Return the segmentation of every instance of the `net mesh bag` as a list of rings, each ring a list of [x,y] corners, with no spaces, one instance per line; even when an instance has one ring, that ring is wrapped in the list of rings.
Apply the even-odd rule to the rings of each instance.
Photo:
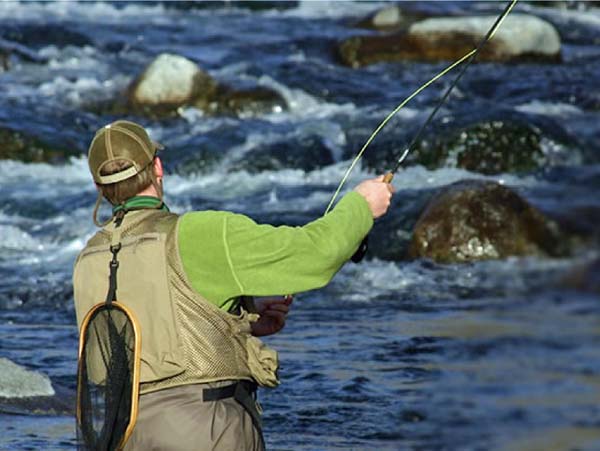
[[[81,327],[80,339],[77,396],[77,435],[78,449],[100,451],[117,450],[123,447],[134,425],[137,412],[137,404],[139,373],[139,355],[140,345],[137,325],[131,312],[119,303],[110,302],[98,304],[90,310]]]

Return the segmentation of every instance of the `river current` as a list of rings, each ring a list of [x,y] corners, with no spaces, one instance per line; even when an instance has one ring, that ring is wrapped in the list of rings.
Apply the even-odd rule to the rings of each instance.
[[[117,118],[92,112],[84,106],[118,95],[159,52],[177,53],[195,61],[217,79],[234,85],[257,85],[276,90],[286,101],[288,110],[253,116],[208,116],[190,107],[180,111],[180,117],[154,121],[132,117],[148,126],[153,138],[164,144],[166,202],[173,211],[221,209],[245,213],[260,221],[299,224],[321,216],[353,154],[376,125],[403,99],[445,65],[425,62],[378,64],[355,70],[339,65],[334,56],[336,41],[361,32],[350,25],[385,4],[370,2],[305,2],[261,7],[226,3],[184,5],[167,2],[134,3],[14,2],[0,2],[0,33],[6,40],[21,33],[20,52],[0,76],[0,125],[78,149],[79,155],[47,164],[0,160],[0,398],[15,400],[29,388],[72,402],[77,360],[77,334],[72,297],[71,272],[74,258],[95,230],[91,217],[95,194],[84,153],[95,129]],[[597,240],[565,258],[512,257],[504,260],[444,265],[425,260],[387,261],[370,256],[359,265],[347,264],[327,288],[297,296],[285,330],[267,341],[280,352],[282,386],[261,392],[267,448],[275,450],[548,450],[559,449],[600,450],[600,294],[570,289],[556,281],[600,255]],[[593,235],[600,213],[600,11],[584,4],[567,9],[526,4],[516,7],[522,12],[534,13],[555,24],[561,36],[563,62],[546,64],[473,64],[437,120],[467,111],[483,115],[496,108],[558,123],[585,151],[538,171],[487,176],[451,167],[428,169],[415,163],[401,170],[394,181],[397,191],[392,210],[422,192],[468,178],[497,180],[511,187],[552,218],[587,211],[582,228]],[[0,402],[0,450],[74,450],[74,417],[51,406]],[[303,148],[315,143],[330,152],[333,163],[310,169],[305,166],[256,171],[242,163],[265,147]],[[421,123],[449,82],[448,78],[419,95],[382,133],[383,138]],[[503,5],[496,2],[403,4],[441,14],[498,13]],[[204,152],[226,155],[216,166],[202,167]],[[374,173],[360,166],[351,177],[347,188]],[[15,364],[29,371],[23,376]]]

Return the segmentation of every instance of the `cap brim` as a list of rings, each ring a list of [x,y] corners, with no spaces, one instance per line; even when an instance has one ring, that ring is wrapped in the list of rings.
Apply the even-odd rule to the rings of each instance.
[[[163,150],[165,149],[165,146],[164,146],[160,143],[156,141],[151,141],[156,151]]]

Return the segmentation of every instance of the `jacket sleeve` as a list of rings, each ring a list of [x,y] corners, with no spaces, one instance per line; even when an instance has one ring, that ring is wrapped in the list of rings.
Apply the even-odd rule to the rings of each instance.
[[[373,221],[368,205],[362,196],[353,192],[345,196],[331,213],[302,227],[259,225],[243,215],[232,215],[225,218],[226,224],[225,245],[230,258],[230,269],[237,280],[241,294],[258,296],[296,293],[322,287],[327,284],[356,250],[361,241],[371,228]]]
[[[296,293],[325,286],[352,255],[373,224],[372,216],[366,200],[359,193],[351,192],[344,196],[333,210],[327,215],[300,227],[262,225],[243,215],[224,212],[202,212],[185,214],[180,223],[178,234],[178,245],[183,267],[193,288],[211,302],[225,309],[227,300],[243,295],[263,296]]]

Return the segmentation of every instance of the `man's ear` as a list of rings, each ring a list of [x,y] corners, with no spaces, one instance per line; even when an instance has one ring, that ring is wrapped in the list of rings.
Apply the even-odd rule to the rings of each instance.
[[[156,156],[154,159],[154,164],[153,162],[154,168],[154,173],[157,178],[163,178],[164,174],[162,163],[160,157]]]

